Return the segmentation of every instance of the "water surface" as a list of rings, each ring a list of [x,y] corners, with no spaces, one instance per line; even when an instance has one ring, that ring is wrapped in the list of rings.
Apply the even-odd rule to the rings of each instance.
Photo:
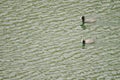
[[[120,32],[120,1],[118,0],[55,0],[0,0],[0,80],[119,80],[120,78]],[[86,28],[84,31],[80,25],[82,24],[80,17],[84,15],[87,18],[96,18],[96,22],[89,24],[85,24]],[[81,39],[91,38],[96,40],[94,44],[87,44],[83,50],[82,47]]]

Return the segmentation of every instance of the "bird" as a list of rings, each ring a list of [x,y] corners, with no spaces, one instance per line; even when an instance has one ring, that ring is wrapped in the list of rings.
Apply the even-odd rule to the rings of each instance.
[[[86,23],[91,23],[96,22],[96,19],[92,18],[93,19],[85,19],[85,16],[83,16],[81,17],[82,21],[82,25],[84,25]]]
[[[85,45],[87,44],[91,44],[95,42],[93,39],[83,39],[81,40],[82,44],[82,49],[85,49]]]
[[[95,40],[93,39],[82,39],[81,41],[84,46],[86,45],[84,44],[90,44],[95,43]]]

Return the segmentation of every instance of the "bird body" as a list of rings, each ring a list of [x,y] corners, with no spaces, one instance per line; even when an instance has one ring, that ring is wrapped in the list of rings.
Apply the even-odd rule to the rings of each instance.
[[[85,23],[92,23],[96,22],[96,19],[87,19],[86,18]]]
[[[96,42],[92,39],[86,39],[85,42],[86,44],[90,44]]]
[[[96,19],[94,18],[90,19],[86,19],[85,16],[83,16],[81,17],[82,21],[82,26],[86,23],[92,23],[96,22]]]
[[[86,40],[82,39],[81,42],[85,41],[84,42],[84,44],[91,44],[96,42],[92,39],[84,39]]]

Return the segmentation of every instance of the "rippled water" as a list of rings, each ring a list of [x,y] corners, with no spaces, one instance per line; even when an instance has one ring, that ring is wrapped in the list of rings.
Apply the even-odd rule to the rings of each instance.
[[[0,0],[0,80],[120,80],[120,22],[120,0]],[[96,22],[89,24],[85,24],[86,28],[84,31],[80,25],[82,24],[80,17],[84,15],[87,18],[96,18]],[[81,39],[85,39],[90,38],[95,39],[95,44],[86,44],[85,49],[82,49]]]

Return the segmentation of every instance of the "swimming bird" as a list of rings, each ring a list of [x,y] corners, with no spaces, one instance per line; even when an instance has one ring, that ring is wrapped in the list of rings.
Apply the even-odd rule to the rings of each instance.
[[[81,17],[82,21],[82,25],[84,25],[86,23],[91,23],[96,22],[96,19],[91,18],[93,19],[85,19],[85,16],[83,16]]]
[[[81,40],[82,44],[82,48],[85,49],[85,45],[88,44],[90,44],[96,42],[92,39],[83,39]]]
[[[83,45],[88,44],[96,43],[95,42],[95,40],[91,39],[84,39],[86,40],[82,39],[81,41]]]

